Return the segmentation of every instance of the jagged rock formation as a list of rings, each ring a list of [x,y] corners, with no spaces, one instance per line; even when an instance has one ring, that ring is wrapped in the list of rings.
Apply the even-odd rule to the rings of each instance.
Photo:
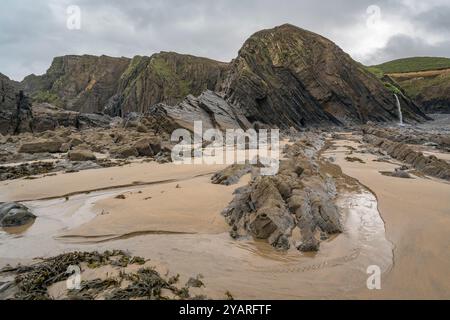
[[[398,119],[394,95],[382,83],[333,43],[317,34],[289,25],[284,25],[273,29],[260,31],[247,40],[230,67],[230,71],[223,87],[227,101],[238,106],[251,122],[258,121],[277,126],[281,128],[298,127],[315,124],[364,123],[368,121],[390,121]],[[404,109],[404,116],[409,120],[424,120],[425,116],[415,104],[402,96],[402,105]]]
[[[230,185],[237,184],[243,176],[252,172],[252,166],[248,164],[235,164],[215,174],[211,177],[212,184],[217,184],[229,186]]]
[[[88,55],[78,56],[71,55],[55,58],[46,74],[41,76],[31,75],[25,78],[21,84],[25,92],[39,102],[48,102],[62,106],[66,109],[86,113],[90,113],[101,112],[108,101],[117,91],[120,77],[129,65],[130,59],[126,58],[114,58],[106,56],[97,57]]]
[[[31,100],[23,91],[23,85],[10,79],[0,73],[0,134],[18,134],[28,132],[41,132],[49,130],[54,130],[59,127],[73,127],[81,129],[92,127],[108,127],[112,119],[108,116],[101,114],[92,114],[69,111],[48,103],[34,103],[33,106]]]
[[[78,122],[79,113],[71,111],[67,111],[49,104],[44,103],[32,106],[32,132],[43,132],[49,130],[54,130],[59,127],[78,127]]]
[[[374,146],[379,148],[395,159],[405,162],[424,174],[434,177],[450,181],[450,164],[444,160],[438,158],[434,156],[425,156],[422,152],[418,152],[412,149],[408,144],[392,141],[388,138],[383,138],[385,135],[383,131],[378,130],[375,128],[364,128],[364,141]]]
[[[413,128],[403,128],[400,130],[397,128],[381,128],[369,126],[364,127],[364,132],[369,133],[378,137],[381,138],[404,144],[408,144],[421,145],[431,144],[440,149],[446,151],[450,151],[450,134],[443,132],[435,133],[417,129]]]
[[[301,140],[292,146],[288,146],[286,152],[287,160],[281,161],[279,173],[275,176],[255,176],[249,185],[236,190],[234,199],[223,212],[224,217],[231,228],[230,235],[234,238],[244,237],[250,235],[257,239],[266,240],[278,250],[288,250],[292,243],[291,238],[293,230],[298,227],[303,241],[298,245],[298,249],[305,252],[318,251],[322,240],[328,239],[330,235],[343,232],[343,228],[340,221],[340,214],[335,204],[336,187],[331,177],[321,175],[321,169],[318,160],[318,153],[321,148],[321,138],[315,135]],[[225,174],[221,172],[216,176],[221,178]],[[230,167],[229,172],[236,171]]]
[[[182,101],[188,94],[199,95],[206,89],[214,90],[218,88],[227,64],[208,59],[168,52],[163,52],[149,57],[137,56],[132,59],[102,56],[98,57],[89,55],[77,56],[72,55],[55,58],[49,70],[42,76],[31,75],[22,80],[21,87],[37,102],[48,102],[69,110],[87,113],[105,112],[112,115],[124,115],[130,112],[144,112],[151,106],[158,103],[176,104]]]
[[[248,39],[240,51],[238,57],[229,64],[208,59],[168,52],[163,52],[147,57],[137,56],[132,59],[101,56],[67,56],[55,58],[49,70],[42,76],[29,75],[19,84],[13,84],[24,90],[34,103],[48,103],[69,110],[85,113],[103,112],[113,116],[125,116],[133,112],[145,113],[154,105],[163,103],[165,112],[179,115],[187,120],[203,120],[205,113],[210,113],[208,117],[212,122],[217,120],[226,126],[247,127],[254,125],[277,126],[283,129],[322,125],[365,123],[369,121],[397,121],[398,115],[394,93],[361,65],[353,60],[332,42],[318,35],[291,25],[284,25],[273,29],[260,31]],[[420,121],[427,118],[420,109],[405,95],[400,95],[405,121]],[[214,91],[228,103],[216,102],[217,97],[213,97],[215,108],[203,108],[202,101],[192,101],[205,91],[204,98],[213,95],[208,91]],[[191,104],[196,109],[204,109],[204,113],[190,110]]]
[[[164,103],[170,105],[174,105],[180,103],[186,96],[191,95],[197,96],[206,90],[216,91],[220,86],[224,73],[229,64],[203,58],[187,55],[183,55],[171,52],[162,52],[149,57],[144,57],[138,56],[133,59],[126,70],[121,77],[118,92],[110,101],[106,109],[109,114],[116,115],[120,115],[132,112],[139,112],[143,113],[150,107],[158,103]]]
[[[26,97],[20,89],[20,85],[18,83],[11,80],[3,74],[0,74],[0,134],[14,134],[20,131],[26,130],[24,131],[30,130],[30,124],[27,119],[30,117],[30,111],[31,105]]]
[[[190,95],[183,101],[179,104],[175,106],[169,106],[165,104],[158,104],[149,109],[148,115],[153,118],[158,131],[172,132],[172,130],[181,127],[193,131],[194,121],[202,121],[204,131],[205,130],[214,128],[224,130],[238,128],[250,128],[251,124],[240,110],[229,104],[221,97],[217,94],[211,91],[206,91],[198,97]]]

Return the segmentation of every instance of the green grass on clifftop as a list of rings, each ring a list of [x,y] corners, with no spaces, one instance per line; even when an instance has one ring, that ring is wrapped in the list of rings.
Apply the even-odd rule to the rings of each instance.
[[[368,67],[369,71],[379,76],[380,73],[388,74],[391,73],[402,73],[435,70],[450,68],[450,58],[436,57],[415,57],[409,58],[395,60],[378,65],[374,66]]]

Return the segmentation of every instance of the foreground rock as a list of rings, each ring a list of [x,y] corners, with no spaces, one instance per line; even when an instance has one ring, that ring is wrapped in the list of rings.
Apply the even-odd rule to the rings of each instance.
[[[35,220],[36,216],[30,212],[28,208],[22,204],[14,203],[4,203],[0,205],[0,227],[6,228],[7,227],[17,227],[25,225]]]
[[[331,176],[322,176],[317,156],[320,148],[317,142],[319,136],[315,135],[306,140],[298,142],[294,145],[287,148],[286,153],[288,159],[281,162],[279,174],[275,176],[255,176],[248,186],[236,190],[234,201],[222,212],[232,229],[230,235],[234,238],[244,237],[250,235],[257,239],[265,240],[278,250],[286,250],[290,248],[292,243],[292,233],[295,228],[299,228],[302,239],[301,243],[297,246],[300,251],[306,252],[319,250],[321,240],[327,239],[331,235],[344,231],[340,221],[340,214],[335,204],[336,188]]]

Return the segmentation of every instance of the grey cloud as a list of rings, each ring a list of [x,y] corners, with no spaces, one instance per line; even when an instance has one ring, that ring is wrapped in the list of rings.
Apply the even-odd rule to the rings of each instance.
[[[235,57],[243,42],[256,31],[285,23],[291,23],[326,36],[348,51],[350,31],[365,27],[363,21],[368,6],[374,4],[380,6],[384,15],[388,16],[393,13],[401,15],[403,19],[419,26],[431,34],[448,33],[449,23],[445,21],[440,13],[450,9],[450,5],[430,4],[430,8],[418,14],[405,1],[397,0],[328,1],[268,0],[132,0],[128,1],[118,0],[43,0],[39,1],[27,0],[3,0],[0,15],[0,72],[19,80],[24,76],[31,73],[42,73],[47,69],[53,57],[66,54],[105,54],[115,56],[149,55],[162,50],[194,54],[228,62]],[[78,31],[70,31],[65,28],[65,8],[71,4],[79,5],[82,10],[82,29]],[[396,50],[395,56],[408,55],[410,51],[407,47],[394,49],[391,43],[384,50],[370,53],[363,62],[376,60],[389,56],[386,50]],[[450,55],[443,44],[441,49],[428,45],[421,39],[415,39],[411,44],[432,55],[437,53]],[[398,36],[395,29],[389,37]]]
[[[414,20],[421,24],[426,28],[432,32],[446,33],[450,33],[450,6],[439,6],[420,14],[414,17]]]
[[[450,57],[450,42],[441,42],[434,45],[426,44],[424,40],[420,38],[415,38],[404,35],[399,35],[391,38],[385,47],[373,53],[369,60],[374,61],[373,65],[380,62],[393,60],[408,57],[423,56],[427,56]]]

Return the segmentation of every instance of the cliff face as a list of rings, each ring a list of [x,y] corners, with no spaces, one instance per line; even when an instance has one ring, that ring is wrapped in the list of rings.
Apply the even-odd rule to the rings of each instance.
[[[133,111],[144,112],[150,107],[158,103],[165,103],[170,105],[174,105],[182,101],[187,95],[191,94],[197,96],[206,90],[210,90],[214,91],[218,89],[228,64],[208,59],[174,53],[163,52],[149,57],[142,57],[138,56],[133,59],[125,72],[121,75],[118,93],[112,100],[108,108],[110,114],[118,115],[119,112],[125,113]]]
[[[382,83],[333,43],[318,35],[291,25],[284,25],[273,29],[260,31],[248,39],[233,62],[222,89],[228,102],[243,110],[248,119],[252,122],[258,121],[284,128],[292,126],[297,127],[318,124],[331,124],[364,123],[368,121],[390,121],[398,119],[395,97]],[[405,118],[411,120],[422,120],[426,117],[419,108],[407,98],[401,97]]]
[[[207,90],[217,90],[227,64],[208,59],[174,53],[167,53],[163,52],[149,57],[138,56],[133,59],[89,56],[67,56],[55,58],[49,70],[42,76],[31,75],[25,78],[21,84],[26,93],[37,103],[51,103],[69,110],[84,112],[102,112],[106,110],[110,114],[119,115],[134,111],[143,112],[156,103],[178,104],[189,94],[198,95]]]
[[[161,52],[150,57],[138,56],[132,59],[88,56],[68,56],[56,58],[44,76],[28,76],[20,85],[35,103],[48,103],[70,110],[86,113],[103,112],[113,116],[123,116],[130,112],[146,112],[153,106],[160,103],[176,108],[188,95],[199,96],[207,90],[217,92],[226,102],[233,114],[246,117],[246,124],[265,124],[282,128],[338,124],[356,124],[370,121],[397,121],[398,113],[394,93],[398,94],[401,101],[405,121],[420,121],[426,119],[421,109],[404,94],[400,94],[398,89],[388,87],[333,43],[319,35],[290,25],[284,25],[273,29],[260,31],[248,39],[240,51],[238,57],[229,64],[208,59],[168,52]]]
[[[417,72],[397,73],[389,74],[406,92],[410,96],[415,99],[418,104],[422,106],[427,113],[445,113],[450,114],[450,69],[446,69],[442,70],[433,70]]]
[[[31,113],[31,104],[27,98],[20,89],[20,84],[11,80],[0,72],[0,134],[12,134],[22,132],[31,131],[31,124],[29,120]]]
[[[101,112],[109,100],[117,91],[120,77],[129,65],[130,59],[124,58],[115,58],[104,56],[97,57],[95,56],[84,55],[82,56],[67,56],[55,58],[50,68],[44,75],[40,76],[30,75],[23,80],[22,85],[25,92],[38,102],[49,102],[60,106],[66,109],[83,112]]]
[[[17,92],[19,85],[15,82],[11,80],[6,76],[0,73],[0,110],[3,111],[10,111],[15,110],[16,106],[16,102],[15,95]]]

